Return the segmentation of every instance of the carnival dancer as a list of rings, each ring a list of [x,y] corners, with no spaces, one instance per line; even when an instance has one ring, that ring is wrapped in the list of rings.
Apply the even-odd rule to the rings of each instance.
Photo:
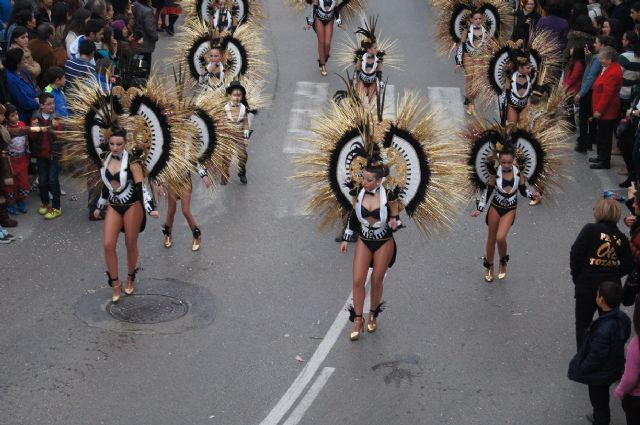
[[[250,21],[259,25],[264,18],[264,14],[259,0],[198,0],[185,3],[184,5],[185,15],[188,20],[195,19],[207,24],[212,28],[220,32],[227,31],[233,33],[237,27]]]
[[[503,280],[506,276],[506,266],[510,258],[507,252],[507,236],[515,220],[518,191],[523,196],[533,200],[538,198],[539,194],[531,191],[527,185],[525,176],[515,164],[515,148],[511,145],[498,145],[496,149],[498,157],[499,166],[494,177],[489,181],[477,205],[477,209],[471,213],[471,217],[477,217],[483,212],[491,197],[486,219],[488,227],[488,236],[486,246],[486,255],[483,259],[483,264],[486,269],[485,280],[489,282],[493,281],[493,261],[495,249],[497,243],[500,259],[500,267],[497,279]]]
[[[248,146],[251,135],[249,115],[256,112],[249,107],[247,99],[247,91],[239,81],[233,81],[226,89],[228,101],[224,107],[227,116],[228,122],[235,126],[242,131],[242,140],[237,141],[240,148],[238,156],[238,176],[242,184],[247,184],[246,171],[246,166],[248,159]],[[227,184],[227,179],[223,175],[222,180],[222,185]],[[229,162],[226,162],[226,174],[228,175]]]
[[[226,31],[233,32],[238,25],[237,11],[238,7],[233,0],[214,0],[215,4],[210,23],[211,27],[221,32]]]
[[[454,71],[464,70],[465,80],[465,96],[464,103],[467,114],[472,114],[474,109],[475,90],[473,84],[473,69],[479,63],[478,54],[484,50],[488,42],[493,39],[505,39],[510,33],[510,21],[508,17],[512,11],[508,3],[501,0],[438,0],[433,3],[439,14],[436,37],[440,40],[440,53],[447,56],[454,50],[455,64]]]
[[[483,264],[486,270],[484,278],[488,283],[494,281],[493,262],[497,243],[500,260],[498,279],[503,280],[507,275],[507,263],[510,258],[507,247],[507,237],[516,217],[518,193],[532,200],[538,199],[540,195],[530,189],[530,185],[541,185],[547,192],[558,184],[558,172],[566,147],[567,129],[561,126],[549,127],[550,121],[538,124],[543,129],[535,133],[528,131],[528,126],[506,128],[499,125],[487,125],[478,120],[468,128],[466,133],[471,142],[471,148],[468,163],[470,167],[470,181],[474,187],[481,191],[481,195],[471,216],[476,217],[486,210],[486,222],[488,229],[486,248]],[[546,120],[543,115],[538,120]]]
[[[334,28],[334,24],[345,31],[347,21],[356,14],[359,14],[364,10],[365,0],[288,0],[289,5],[300,10],[304,10],[306,8],[308,12],[305,21],[304,29],[307,30],[313,29],[316,33],[318,45],[318,63],[321,75],[324,76],[328,75],[326,64],[330,56]]]
[[[402,226],[398,214],[403,209],[413,219],[419,230],[427,233],[449,225],[450,215],[464,199],[465,194],[452,188],[460,186],[465,173],[462,154],[445,130],[436,130],[436,117],[423,109],[424,100],[414,93],[408,93],[400,100],[397,121],[382,120],[383,93],[377,97],[376,108],[363,108],[352,85],[351,93],[324,113],[313,127],[309,139],[315,149],[298,159],[301,169],[297,177],[304,180],[305,186],[315,188],[307,208],[311,211],[323,214],[322,223],[325,227],[349,217],[340,251],[347,252],[347,240],[356,238],[353,266],[353,305],[350,309],[350,320],[355,323],[349,334],[350,340],[358,340],[364,332],[363,316],[367,271],[372,266],[371,283],[371,302],[367,323],[367,332],[375,332],[378,326],[377,318],[383,307],[383,280],[388,268],[394,264],[397,249],[392,232]]]
[[[131,154],[126,151],[127,133],[125,129],[116,126],[111,128],[108,143],[109,152],[104,160],[100,172],[102,177],[103,187],[94,215],[97,219],[106,208],[103,235],[104,250],[107,267],[108,284],[113,288],[112,303],[118,303],[121,293],[121,284],[118,271],[118,259],[116,250],[119,233],[123,230],[125,234],[125,241],[127,249],[128,278],[124,293],[130,296],[134,291],[134,283],[138,269],[137,265],[139,256],[138,243],[138,235],[145,229],[145,210],[152,218],[158,218],[159,214],[155,207],[152,196],[144,184],[144,175],[140,163],[142,159],[142,152],[133,150]]]
[[[379,88],[384,86],[383,75],[383,65],[397,68],[400,59],[394,56],[394,50],[397,50],[397,42],[379,37],[376,30],[378,17],[363,18],[363,24],[355,33],[357,37],[355,40],[350,38],[338,52],[338,61],[343,64],[345,69],[353,64],[354,66],[353,79],[357,86],[359,98],[370,104],[377,95]]]
[[[186,152],[191,161],[197,163],[198,174],[207,188],[212,188],[214,183],[211,177],[211,173],[222,174],[222,168],[238,151],[236,141],[241,135],[234,125],[228,123],[222,95],[213,91],[205,91],[196,98],[186,95],[185,80],[181,67],[178,72],[174,72],[174,79],[176,90],[176,98],[170,100],[183,115],[187,115],[193,127],[192,133],[198,140],[198,151]],[[172,232],[175,214],[177,209],[177,201],[180,200],[182,212],[193,234],[192,252],[200,251],[202,239],[202,232],[191,210],[191,198],[193,185],[191,173],[185,173],[185,184],[180,192],[169,187],[167,195],[167,215],[162,230],[164,237],[164,246],[169,249],[173,244]]]
[[[524,117],[531,96],[535,94],[541,95],[545,91],[557,84],[557,72],[560,68],[562,56],[557,39],[550,31],[538,31],[530,35],[529,45],[525,45],[523,40],[514,41],[510,40],[503,44],[495,41],[488,42],[486,48],[477,55],[478,62],[474,66],[472,73],[474,91],[479,94],[479,100],[488,106],[497,99],[501,121],[501,125],[516,124]]]
[[[124,292],[128,295],[133,294],[138,267],[139,252],[137,243],[139,234],[145,227],[145,211],[155,219],[159,216],[154,204],[153,195],[146,185],[145,179],[157,185],[164,184],[178,190],[185,185],[184,172],[195,172],[195,165],[185,157],[185,150],[197,148],[183,117],[164,101],[167,90],[153,75],[144,87],[130,93],[114,89],[132,97],[119,99],[105,93],[97,80],[81,82],[69,93],[69,110],[76,111],[65,121],[66,129],[62,134],[65,145],[63,162],[71,168],[74,176],[88,176],[93,182],[103,184],[101,195],[93,214],[98,218],[102,210],[106,210],[103,233],[105,258],[109,285],[113,288],[112,303],[120,300],[122,283],[119,278],[116,247],[119,233],[124,231],[127,250],[127,271],[128,277]]]
[[[227,86],[231,80],[240,78],[261,79],[268,71],[268,64],[265,60],[267,53],[262,42],[263,38],[262,31],[258,26],[251,22],[247,22],[237,28],[234,33],[226,31],[220,32],[209,27],[207,23],[194,19],[189,19],[185,23],[181,32],[177,36],[177,42],[172,45],[175,52],[188,64],[189,76],[195,81],[206,87],[214,89],[221,89]]]

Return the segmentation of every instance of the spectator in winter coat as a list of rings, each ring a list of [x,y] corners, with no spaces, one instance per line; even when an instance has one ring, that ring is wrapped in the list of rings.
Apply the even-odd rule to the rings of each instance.
[[[599,57],[603,70],[594,83],[592,89],[592,116],[597,122],[596,143],[597,141],[597,157],[589,159],[591,163],[590,169],[609,169],[611,154],[613,133],[618,119],[620,115],[620,99],[619,95],[623,82],[622,69],[618,61],[618,54],[614,48],[607,46],[601,49],[599,53]]]
[[[593,45],[585,49],[586,66],[580,90],[574,99],[575,103],[579,105],[579,134],[575,151],[584,153],[591,148],[595,138],[595,123],[591,123],[592,101],[592,88],[593,84],[602,71],[602,66],[599,59],[598,53],[602,47],[611,45],[611,40],[608,36],[598,35]]]
[[[622,0],[611,0],[611,4],[613,5],[610,9],[609,14],[609,18],[618,19],[622,24],[622,31],[632,30],[634,25],[630,15],[630,9],[628,5]]]
[[[601,5],[597,0],[589,0],[589,4],[587,5],[588,11],[588,15],[592,22],[594,21],[596,17],[601,16],[603,16]]]
[[[614,391],[614,396],[622,401],[622,406],[626,416],[627,425],[635,425],[640,424],[640,321],[640,297],[636,297],[633,318],[633,326],[636,334],[631,340],[627,347],[626,360],[624,372],[619,384]]]
[[[585,15],[579,15],[575,20],[567,36],[567,45],[564,53],[565,63],[569,58],[569,49],[574,48],[584,51],[584,46],[587,45],[591,46],[594,43],[596,35],[596,30],[593,26],[590,19]]]
[[[49,93],[54,97],[54,109],[56,114],[62,118],[66,118],[69,114],[66,99],[64,94],[65,78],[65,74],[63,69],[53,65],[47,72],[47,79],[50,83],[45,87],[44,92]]]
[[[565,49],[567,42],[567,37],[569,30],[569,25],[567,20],[562,17],[562,9],[560,0],[551,0],[546,8],[548,15],[541,18],[538,21],[535,28],[536,31],[547,30],[553,32],[556,36],[560,44],[560,49]]]
[[[48,69],[52,66],[64,66],[66,55],[59,55],[54,49],[52,43],[54,36],[54,29],[52,25],[48,23],[43,23],[38,26],[38,38],[33,40],[29,41],[29,46],[33,59],[40,64],[41,71],[39,75],[36,79],[39,88],[42,89],[46,86],[47,82],[46,77]]]
[[[9,48],[21,48],[25,54],[25,68],[34,79],[38,77],[41,72],[41,68],[39,63],[35,61],[28,46],[29,38],[26,27],[16,26],[12,34],[12,39]]]
[[[570,55],[568,63],[564,73],[563,86],[571,96],[579,92],[582,81],[585,67],[584,62],[584,51],[581,47],[570,48]]]
[[[17,108],[20,121],[29,122],[33,112],[40,108],[37,100],[38,94],[34,83],[30,76],[25,70],[24,50],[17,48],[8,51],[3,62],[7,72],[7,84],[13,103]]]
[[[132,6],[132,10],[135,21],[135,26],[134,35],[137,33],[142,34],[143,43],[137,47],[137,53],[139,53],[143,56],[146,63],[146,68],[148,72],[151,70],[152,56],[158,37],[156,26],[155,16],[153,10],[149,4],[149,0],[137,0]]]
[[[593,417],[587,416],[594,425],[610,425],[609,387],[622,376],[624,368],[624,346],[630,335],[630,321],[626,314],[619,309],[622,291],[621,286],[616,282],[605,281],[599,284],[596,299],[596,303],[600,312],[599,317],[591,323],[583,344],[569,365],[568,377],[574,381],[588,385],[589,396],[593,409]]]
[[[621,215],[621,211],[617,201],[609,199],[601,199],[596,202],[593,213],[595,221],[584,226],[571,248],[570,257],[570,269],[574,285],[575,309],[576,341],[578,349],[582,346],[585,333],[592,320],[597,307],[595,299],[598,285],[605,280],[616,282],[621,286],[621,278],[630,272],[632,263],[628,239],[618,228],[617,224]]]
[[[82,40],[88,40],[93,42],[98,43],[102,42],[103,34],[103,25],[97,20],[90,19],[86,22],[84,34],[77,37],[73,43],[70,46],[67,52],[70,59],[77,58],[79,55],[79,45]],[[92,62],[95,66],[95,63],[92,58]]]
[[[79,57],[76,59],[70,59],[65,62],[65,73],[66,83],[65,90],[68,94],[77,80],[86,82],[93,77],[97,77],[95,65],[92,62],[96,48],[95,43],[89,40],[82,40],[79,49]]]

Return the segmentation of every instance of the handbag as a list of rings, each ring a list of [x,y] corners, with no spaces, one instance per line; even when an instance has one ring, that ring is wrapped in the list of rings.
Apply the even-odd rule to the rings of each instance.
[[[628,275],[623,286],[622,292],[622,296],[621,301],[624,306],[630,306],[635,303],[635,299],[638,293],[638,289],[640,288],[640,271],[635,267]]]
[[[621,119],[616,128],[615,133],[616,137],[619,139],[623,138],[630,126],[630,121],[628,118],[625,118]]]

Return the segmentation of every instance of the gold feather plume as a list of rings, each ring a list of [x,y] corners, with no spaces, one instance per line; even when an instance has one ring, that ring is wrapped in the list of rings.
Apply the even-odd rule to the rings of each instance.
[[[561,72],[562,60],[562,53],[558,39],[551,31],[543,30],[531,34],[529,45],[525,47],[529,53],[532,49],[539,54],[542,60],[542,69],[538,70],[535,85],[552,87],[558,83],[558,78]],[[485,108],[489,108],[491,104],[497,100],[496,88],[490,83],[490,68],[493,57],[508,47],[508,43],[501,43],[495,39],[489,41],[484,49],[477,54],[472,66],[465,70],[473,76],[472,83],[472,92],[477,94],[479,103]],[[501,83],[503,88],[511,84],[511,75],[516,70],[505,66]]]
[[[243,77],[253,79],[261,79],[269,73],[270,65],[266,60],[268,53],[263,43],[264,36],[261,28],[256,24],[249,22],[241,26],[232,34],[228,32],[217,33],[211,30],[207,24],[195,19],[189,19],[184,24],[181,30],[176,36],[176,41],[172,44],[172,48],[176,55],[181,58],[181,62],[188,66],[190,60],[189,53],[197,42],[205,38],[213,39],[211,38],[223,39],[227,37],[233,37],[239,42],[246,52],[247,72]],[[230,68],[232,58],[227,50],[224,55],[223,61],[226,69]],[[229,80],[224,83],[227,85],[234,78],[227,71],[225,77]]]
[[[365,37],[360,34],[356,34],[355,36],[349,37],[345,40],[341,42],[336,53],[337,64],[345,70],[351,66],[359,60],[364,52],[362,53],[361,42]],[[392,68],[400,71],[403,59],[402,54],[398,51],[400,50],[398,41],[385,36],[381,36],[379,32],[374,29],[379,52],[384,52],[383,65],[386,68]],[[365,15],[361,15],[361,20],[365,28],[371,28],[371,17],[367,18]]]
[[[453,138],[450,131],[438,125],[441,119],[438,113],[425,106],[425,99],[413,92],[407,92],[399,102],[397,119],[378,123],[374,109],[361,107],[356,99],[347,96],[339,105],[334,103],[313,122],[310,135],[303,140],[311,145],[313,150],[295,159],[299,170],[294,177],[301,180],[311,196],[306,208],[311,212],[321,216],[321,227],[326,228],[345,219],[347,212],[339,202],[330,185],[329,166],[336,145],[346,133],[357,130],[363,139],[366,151],[371,152],[376,143],[380,149],[381,156],[391,163],[399,157],[395,147],[385,148],[375,141],[383,139],[378,133],[384,134],[396,128],[409,132],[417,141],[426,154],[429,162],[430,178],[426,193],[426,199],[419,204],[412,215],[417,227],[423,234],[428,235],[437,230],[450,227],[453,222],[453,218],[467,198],[464,192],[466,172],[464,151],[460,149],[459,141]],[[391,176],[386,182],[402,185],[401,175],[396,182]]]
[[[432,5],[437,12],[438,16],[436,24],[435,37],[439,42],[438,53],[445,57],[449,57],[456,48],[457,43],[451,36],[453,14],[462,7],[470,12],[476,10],[484,5],[488,5],[497,11],[501,19],[500,32],[497,38],[500,40],[506,40],[511,35],[513,28],[512,17],[511,15],[512,9],[508,2],[501,0],[433,0]]]

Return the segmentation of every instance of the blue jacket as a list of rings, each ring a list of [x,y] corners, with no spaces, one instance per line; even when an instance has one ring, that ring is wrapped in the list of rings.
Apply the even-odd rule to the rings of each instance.
[[[55,113],[59,116],[65,118],[69,116],[66,100],[62,89],[55,88],[50,85],[45,87],[44,91],[53,95],[54,99],[55,109]]]
[[[625,362],[624,349],[631,332],[631,321],[625,313],[616,308],[603,314],[591,323],[583,344],[570,363],[568,374],[569,379],[588,385],[609,385],[620,379],[623,373]]]
[[[26,123],[30,122],[33,112],[39,109],[39,104],[37,100],[38,95],[35,84],[27,72],[22,72],[22,77],[13,71],[8,70],[6,71],[7,79],[7,85],[12,99],[17,109],[20,120]]]
[[[581,88],[578,94],[581,98],[585,96],[591,89],[593,84],[600,74],[602,70],[602,66],[599,59],[598,55],[594,54],[591,61],[585,70],[582,82]]]

